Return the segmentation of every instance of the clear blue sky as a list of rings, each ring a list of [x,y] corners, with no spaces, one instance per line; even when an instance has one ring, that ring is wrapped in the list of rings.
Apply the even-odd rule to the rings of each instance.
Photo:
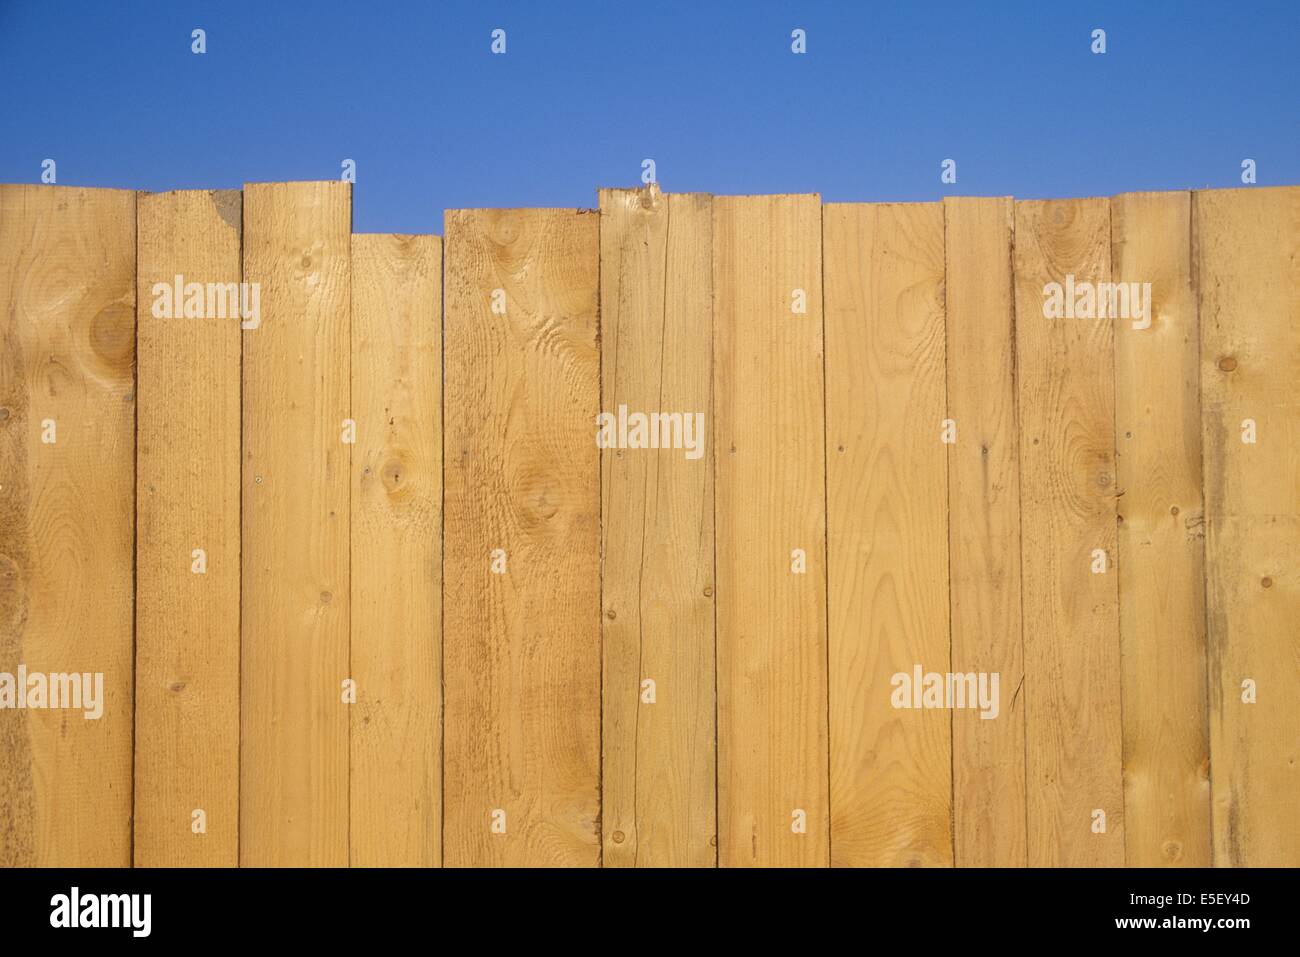
[[[237,187],[245,181],[336,178],[345,157],[357,161],[354,226],[357,231],[442,232],[442,209],[483,206],[594,206],[597,187],[637,185],[643,158],[653,158],[665,190],[727,193],[820,192],[827,201],[932,200],[947,193],[1031,198],[1104,195],[1130,190],[1240,185],[1240,160],[1256,159],[1259,185],[1300,184],[1300,0],[1245,2],[869,2],[676,2],[373,0],[0,0],[0,182],[39,182],[43,158],[56,159],[59,184],[142,188]],[[1107,53],[1090,53],[1090,32],[1099,26],[1107,31]],[[507,30],[507,54],[490,53],[490,32]],[[807,54],[790,53],[790,32],[807,30]],[[940,162],[957,160],[957,184],[940,183]],[[207,32],[207,54],[191,54],[191,30]]]

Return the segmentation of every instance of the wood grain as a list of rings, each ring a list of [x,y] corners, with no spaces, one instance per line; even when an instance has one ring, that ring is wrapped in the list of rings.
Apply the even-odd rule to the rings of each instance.
[[[1052,282],[1110,282],[1110,229],[1108,200],[1018,201],[1015,226],[1016,328],[1020,421],[1023,626],[1024,630],[1028,862],[1032,866],[1121,866],[1124,861],[1119,634],[1116,559],[1114,340],[1112,319],[1045,318],[1045,286]],[[1094,551],[1105,551],[1105,573],[1093,573]],[[1105,833],[1094,832],[1094,811],[1105,812]]]
[[[717,861],[713,572],[712,409],[712,200],[705,194],[664,195],[653,186],[642,190],[601,190],[602,412],[703,414],[705,427],[696,450],[602,448],[603,760],[602,795],[603,861],[605,866],[715,866]],[[654,703],[642,700],[645,680],[653,681]]]
[[[351,446],[343,442],[343,422],[350,417],[350,184],[330,183],[249,184],[244,191],[244,280],[260,283],[261,326],[244,331],[242,580],[240,860],[250,866],[345,866],[348,862],[349,714],[341,686],[349,676],[349,507]]]
[[[1123,688],[1123,742],[1126,862],[1131,866],[1210,866],[1209,758],[1204,601],[1204,515],[1202,499],[1197,303],[1191,280],[1191,201],[1189,193],[1124,194],[1111,200],[1112,269],[1115,282],[1150,285],[1150,313],[1114,320],[1117,475],[1119,496],[1118,572]]]
[[[0,186],[0,866],[1117,866],[1300,866],[1300,398],[1300,188],[1257,188],[1061,201],[949,198],[941,204],[822,205],[816,196],[729,197],[602,189],[599,210],[472,210],[447,213],[447,238],[352,234],[348,184],[300,183],[152,195],[46,186]],[[701,451],[597,446],[598,412],[705,413]],[[104,673],[104,716],[11,707],[5,696],[19,671]],[[894,707],[895,674],[999,674],[998,710]],[[1048,283],[1151,283],[1151,317],[1047,318]],[[238,316],[155,316],[155,287],[182,282],[258,285],[259,321],[241,334]]]
[[[595,425],[600,397],[598,340],[599,220],[595,213],[573,210],[462,210],[446,214],[445,427],[445,774],[444,853],[447,866],[596,865],[600,852],[600,670],[599,465]],[[493,551],[504,553],[505,574],[492,572]],[[505,833],[490,830],[496,811],[504,812]],[[492,311],[494,301],[504,305],[504,315]]]
[[[1300,866],[1300,646],[1296,630],[1300,617],[1300,402],[1295,396],[1300,374],[1300,313],[1300,188],[1198,191],[1193,199],[1200,314],[1208,625],[1214,864],[1221,866]],[[1254,420],[1256,442],[1243,443],[1243,422]],[[1243,681],[1254,681],[1256,703],[1243,702]]]
[[[724,866],[826,866],[829,856],[827,773],[825,486],[821,209],[818,196],[715,197],[713,208],[715,490],[716,494],[719,861]],[[793,315],[795,289],[802,291],[807,312]],[[804,553],[805,572],[794,574],[796,548]],[[796,812],[803,812],[805,831],[796,834]]]
[[[915,665],[942,675],[950,670],[946,449],[940,437],[945,406],[944,224],[941,204],[827,204],[825,211],[827,509],[829,532],[829,604],[831,859],[834,866],[951,866],[951,714],[946,710],[894,708],[891,680],[897,672],[912,677]]]
[[[1020,453],[1015,358],[1015,310],[1012,256],[1014,205],[1010,198],[945,198],[947,416],[956,423],[957,441],[947,447],[952,657],[953,673],[999,674],[998,717],[985,720],[978,710],[955,710],[952,715],[953,830],[955,862],[961,866],[1017,867],[1026,865],[1024,664],[1021,619]]]
[[[352,455],[351,602],[351,674],[357,684],[356,707],[351,710],[350,779],[351,863],[355,866],[439,866],[441,862],[441,760],[442,242],[438,236],[353,235],[352,240],[352,414],[358,428]]]
[[[238,865],[239,758],[241,338],[238,299],[208,313],[206,285],[241,283],[241,194],[237,191],[186,191],[138,196],[137,336],[136,601],[135,862],[138,866],[234,866]],[[204,316],[187,318],[173,291],[177,275],[183,285],[203,284]],[[196,572],[196,549],[203,563]]]
[[[79,673],[88,689],[102,673],[102,716],[88,721],[84,710],[0,709],[0,866],[127,867],[131,860],[133,690],[132,658],[133,626],[135,251],[135,194],[129,191],[0,185],[0,532],[0,671],[16,678],[21,664],[31,673]],[[53,422],[53,443],[41,441]]]

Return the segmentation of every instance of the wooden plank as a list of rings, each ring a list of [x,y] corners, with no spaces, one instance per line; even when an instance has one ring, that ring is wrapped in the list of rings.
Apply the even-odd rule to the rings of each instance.
[[[352,460],[351,603],[351,673],[358,686],[351,722],[351,863],[355,866],[441,866],[441,533],[442,243],[437,236],[353,235],[352,240],[352,409],[358,432]]]
[[[1221,866],[1300,866],[1300,646],[1295,632],[1300,613],[1300,409],[1295,390],[1300,377],[1300,313],[1300,188],[1197,191],[1193,213],[1200,310],[1209,663],[1214,863]],[[1245,703],[1245,681],[1254,681],[1255,704]],[[1247,419],[1254,422],[1254,444],[1243,441]]]
[[[343,441],[343,422],[350,417],[350,185],[342,182],[251,184],[245,187],[244,273],[246,281],[260,283],[261,323],[244,333],[243,424],[242,712],[240,858],[244,866],[344,866],[348,863],[349,715],[341,687],[349,675],[349,507],[351,446]]]
[[[241,197],[238,191],[183,191],[138,197],[137,367],[139,381],[137,423],[135,862],[137,866],[234,866],[238,865],[239,757],[241,338]]]
[[[944,225],[941,204],[828,204],[825,209],[826,401],[829,604],[831,859],[834,866],[939,866],[952,864],[950,715],[946,710],[895,708],[893,675],[950,671],[946,449],[940,437],[945,408]]]
[[[723,866],[825,866],[829,859],[826,668],[825,457],[820,199],[816,195],[715,198],[713,208],[715,479],[716,496],[719,861]],[[806,311],[793,314],[797,294]]]
[[[1117,563],[1123,688],[1123,747],[1126,859],[1128,866],[1210,866],[1209,759],[1204,602],[1204,515],[1201,491],[1199,340],[1196,302],[1191,279],[1190,193],[1125,194],[1110,200],[1113,279],[1138,293],[1149,283],[1149,306],[1114,319],[1117,478],[1120,497]]]
[[[132,655],[133,623],[135,252],[135,194],[129,191],[0,185],[0,557],[0,671],[8,677],[6,708],[0,711],[0,866],[129,866],[131,859],[133,693]],[[86,693],[81,711],[51,708],[16,707],[44,682],[29,683],[33,674],[81,675],[79,682],[59,687]],[[29,681],[18,681],[20,665]]]
[[[1115,572],[1116,518],[1113,324],[1108,318],[1045,318],[1046,286],[1110,282],[1110,231],[1107,199],[1016,202],[1015,255],[1021,474],[1022,581],[1025,676],[1028,863],[1032,866],[1122,866],[1124,855],[1117,577]],[[1105,815],[1105,833],[1100,828],[1098,810]]]
[[[980,710],[960,709],[952,713],[954,862],[960,866],[1017,867],[1026,865],[1023,664],[1021,613],[1021,566],[1019,446],[1015,358],[1015,308],[1012,263],[1014,204],[1010,198],[945,198],[947,416],[955,422],[957,441],[948,446],[952,672],[998,675],[997,717],[984,719]]]
[[[599,401],[598,216],[584,210],[454,210],[446,213],[445,373],[444,808],[444,861],[449,866],[596,865],[600,856],[600,674],[599,463],[594,431]]]
[[[712,449],[708,441],[712,388],[712,200],[705,194],[662,195],[654,186],[641,190],[601,190],[602,411],[612,417],[674,413],[683,415],[682,439],[695,435],[694,449],[605,447],[602,451],[603,620],[603,861],[606,866],[716,866],[716,808]],[[685,417],[699,414],[702,432],[686,433]]]

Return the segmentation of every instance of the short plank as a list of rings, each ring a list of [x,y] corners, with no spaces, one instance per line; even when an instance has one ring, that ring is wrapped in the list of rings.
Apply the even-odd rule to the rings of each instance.
[[[1016,328],[1020,422],[1022,573],[1026,725],[1027,841],[1029,866],[1122,866],[1124,859],[1119,646],[1116,558],[1116,500],[1114,418],[1114,336],[1110,318],[1046,318],[1044,308],[1047,284],[1096,284],[1110,281],[1109,201],[1103,200],[1017,201],[1015,231]]]
[[[592,211],[534,210],[454,210],[446,213],[445,328],[444,853],[446,866],[596,865],[600,854],[600,674],[599,461],[595,435],[600,392],[598,327],[599,219]]]
[[[351,671],[357,695],[351,723],[351,862],[353,866],[441,866],[441,521],[442,443],[441,429],[442,243],[437,236],[353,235],[352,240],[352,412],[358,431],[352,459],[351,604]]]
[[[241,194],[237,191],[186,191],[138,196],[137,419],[135,862],[137,866],[234,866],[238,865],[239,766],[241,335]]]
[[[998,674],[997,716],[985,718],[981,710],[956,710],[952,714],[954,853],[957,866],[1018,867],[1026,865],[1023,664],[1021,613],[1021,564],[1019,445],[1015,357],[1015,307],[1012,268],[1014,205],[1010,198],[945,198],[947,409],[957,431],[955,443],[948,445],[952,663],[954,673]]]
[[[896,707],[893,675],[949,672],[948,505],[946,450],[941,433],[945,410],[944,225],[942,205],[936,204],[827,204],[824,213],[826,324],[826,404],[829,607],[831,863],[836,866],[940,866],[952,864],[950,713],[945,709]]]
[[[129,867],[131,857],[133,696],[134,376],[135,322],[135,194],[129,191],[0,185],[0,671],[9,677],[8,706],[0,712],[0,866]],[[70,676],[58,685],[80,709],[18,707],[53,674]],[[29,679],[18,683],[20,665]]]
[[[260,283],[261,325],[244,332],[243,421],[242,714],[240,860],[249,866],[345,866],[348,862],[349,705],[343,703],[343,683],[349,676],[349,507],[351,446],[343,441],[350,400],[350,284],[351,196],[349,183],[248,184],[244,193],[244,272],[246,281]]]
[[[603,559],[603,861],[606,866],[715,866],[716,807],[712,451],[712,201],[704,194],[663,195],[654,186],[639,190],[601,190],[602,411],[614,418],[659,413],[680,415],[683,424],[673,438],[694,439],[694,448],[625,448],[620,444],[601,450]],[[699,415],[702,431],[685,432],[686,417]]]
[[[1207,586],[1214,864],[1221,866],[1300,866],[1300,647],[1296,631],[1300,616],[1300,408],[1295,386],[1300,379],[1300,336],[1297,332],[1297,304],[1300,300],[1300,188],[1290,187],[1196,192],[1193,213],[1200,308]],[[1247,682],[1253,682],[1254,703],[1246,703]]]
[[[1119,494],[1118,555],[1120,630],[1123,671],[1123,746],[1126,856],[1128,866],[1210,866],[1209,758],[1204,601],[1204,515],[1201,491],[1199,364],[1200,342],[1191,264],[1191,196],[1185,192],[1126,194],[1110,200],[1113,281],[1127,284],[1142,304],[1144,284],[1150,283],[1149,305],[1114,320],[1117,477]]]
[[[817,195],[716,197],[713,206],[715,489],[716,494],[719,861],[724,866],[826,866],[829,859],[827,768],[825,486],[821,209]]]

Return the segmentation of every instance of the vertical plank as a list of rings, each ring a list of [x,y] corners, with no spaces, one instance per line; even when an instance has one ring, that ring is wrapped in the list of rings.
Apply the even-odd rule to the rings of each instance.
[[[825,210],[827,489],[829,545],[830,786],[833,866],[951,866],[951,715],[945,710],[895,708],[893,675],[950,671],[946,451],[940,435],[945,411],[944,224],[941,204],[828,204]]]
[[[352,412],[358,431],[352,459],[351,600],[351,674],[357,684],[357,704],[351,711],[351,863],[355,866],[441,866],[441,719],[442,245],[439,236],[353,235],[352,240]]]
[[[826,667],[825,448],[820,200],[816,195],[715,198],[713,206],[715,489],[716,496],[719,861],[724,866],[826,866],[829,858]],[[806,311],[792,314],[798,289]],[[802,551],[802,573],[795,573],[795,549]]]
[[[1295,387],[1300,378],[1300,313],[1300,188],[1198,191],[1193,199],[1200,313],[1208,623],[1214,863],[1221,866],[1300,866],[1300,643],[1295,632],[1300,613],[1300,405]],[[1243,442],[1247,418],[1255,424],[1254,444]],[[1244,702],[1246,680],[1254,683],[1255,703]]]
[[[135,195],[128,191],[0,185],[0,587],[0,671],[10,677],[7,707],[0,711],[0,866],[128,866],[131,856],[133,692],[132,647],[133,640]],[[77,710],[18,708],[20,665],[30,674],[81,674],[79,688],[92,692],[102,674],[102,692],[91,709]]]
[[[953,673],[998,674],[998,716],[984,719],[979,710],[956,710],[952,713],[954,862],[960,866],[1017,867],[1026,865],[1023,664],[1021,616],[1021,564],[1019,447],[1015,357],[1015,307],[1012,268],[1014,205],[1010,198],[949,198],[944,199],[945,224],[947,413],[957,427],[957,441],[948,446],[950,599]]]
[[[1031,866],[1122,866],[1124,855],[1117,577],[1114,569],[1116,537],[1114,362],[1113,328],[1111,319],[1046,318],[1044,314],[1046,284],[1110,282],[1109,202],[1103,199],[1017,202],[1015,229],[1016,313],[1021,469],[1022,586],[1025,676],[1028,861]],[[1097,549],[1105,552],[1105,572],[1093,573]],[[1105,833],[1094,832],[1095,811],[1105,812]]]
[[[1123,705],[1123,755],[1126,861],[1129,866],[1210,866],[1209,757],[1204,616],[1204,515],[1201,491],[1199,368],[1200,345],[1196,302],[1191,279],[1191,197],[1185,192],[1120,195],[1110,200],[1113,279],[1139,291],[1150,282],[1150,307],[1114,320],[1117,477],[1119,494],[1118,571]]]
[[[608,447],[602,450],[603,707],[603,861],[606,866],[714,866],[716,862],[716,809],[712,450],[708,439],[712,423],[712,200],[704,194],[662,195],[654,185],[645,190],[601,190],[602,411],[610,415],[668,413],[703,415],[705,428],[694,450]],[[653,681],[654,703],[643,701],[645,680]]]
[[[244,192],[244,279],[260,284],[261,324],[244,332],[242,586],[240,859],[249,866],[344,866],[348,863],[349,715],[340,687],[349,676],[349,509],[351,445],[343,443],[343,422],[350,416],[350,185],[342,182],[249,184]]]
[[[598,324],[599,216],[579,210],[465,210],[446,213],[445,429],[444,852],[447,866],[595,865],[599,859],[600,666],[599,465],[595,425],[600,396]]]
[[[137,435],[135,862],[137,866],[237,866],[238,860],[239,741],[241,341],[238,285],[241,281],[241,197],[238,191],[188,191],[138,196]],[[202,316],[188,318],[173,292],[177,278],[203,296]],[[220,284],[221,300],[208,309],[207,284]],[[203,830],[195,834],[193,814],[203,811]]]

